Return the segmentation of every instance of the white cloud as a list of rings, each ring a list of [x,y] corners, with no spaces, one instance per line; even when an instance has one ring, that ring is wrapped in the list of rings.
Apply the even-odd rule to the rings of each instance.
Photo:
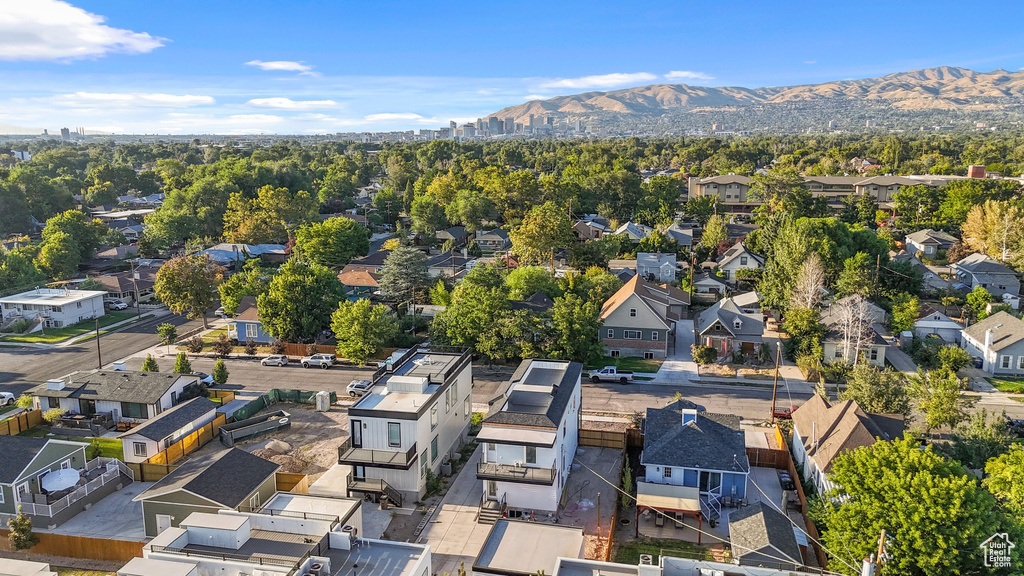
[[[215,99],[211,96],[195,95],[181,95],[158,93],[114,93],[77,92],[59,95],[52,98],[52,102],[57,105],[69,107],[108,106],[125,106],[132,107],[136,106],[153,107],[185,107],[211,105],[215,103]]]
[[[422,115],[414,113],[377,113],[365,116],[364,121],[372,123],[382,122],[407,121],[417,121],[426,120]]]
[[[245,63],[246,66],[252,66],[257,67],[264,71],[285,72],[298,72],[302,75],[317,76],[321,75],[317,72],[313,71],[314,66],[306,64],[300,61],[269,61],[253,60]]]
[[[671,71],[663,76],[670,81],[689,80],[712,80],[714,77],[705,73],[697,71]]]
[[[166,39],[105,25],[105,18],[58,0],[0,0],[0,60],[66,60],[96,58],[111,53],[139,54],[149,52],[164,45]]]
[[[804,61],[804,65],[805,64],[811,65],[816,64],[816,60],[807,60],[809,61]]]
[[[525,100],[527,101],[542,100],[548,99],[550,97],[546,96],[533,94],[525,96]]]
[[[337,102],[330,100],[293,100],[289,98],[278,97],[272,98],[258,98],[249,100],[246,105],[258,108],[263,108],[285,110],[311,110],[329,108],[333,108],[337,106]]]
[[[640,72],[641,73],[614,73],[602,75],[595,75],[576,78],[555,80],[539,84],[543,88],[567,88],[578,89],[601,88],[608,88],[656,80],[657,76],[653,74]]]

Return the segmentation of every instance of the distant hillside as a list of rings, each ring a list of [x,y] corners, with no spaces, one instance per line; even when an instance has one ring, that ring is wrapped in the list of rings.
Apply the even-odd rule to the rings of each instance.
[[[940,67],[892,74],[877,78],[830,82],[822,84],[749,89],[740,87],[703,87],[680,84],[661,84],[604,92],[592,92],[532,101],[500,110],[492,115],[502,118],[512,116],[519,122],[527,122],[531,114],[537,117],[553,116],[560,121],[584,120],[592,128],[664,130],[709,129],[711,122],[725,123],[737,130],[808,129],[833,120],[842,129],[863,128],[869,118],[884,127],[918,128],[915,123],[928,126],[980,120],[1003,122],[1024,120],[1024,71],[1012,72],[1001,70],[982,72],[953,67]]]

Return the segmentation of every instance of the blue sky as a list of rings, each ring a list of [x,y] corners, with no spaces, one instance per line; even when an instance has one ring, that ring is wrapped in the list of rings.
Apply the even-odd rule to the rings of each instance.
[[[66,126],[121,133],[299,133],[430,128],[470,119],[534,98],[658,83],[759,87],[869,77],[918,68],[947,65],[986,71],[999,68],[1015,71],[1024,66],[1024,29],[1009,24],[1024,15],[1020,2],[987,2],[983,10],[958,2],[697,2],[535,2],[275,1],[0,0],[0,124],[53,129]]]

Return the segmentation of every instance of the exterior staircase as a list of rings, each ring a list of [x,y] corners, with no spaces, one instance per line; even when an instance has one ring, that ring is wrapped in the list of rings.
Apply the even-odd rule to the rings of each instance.
[[[501,501],[488,500],[485,496],[482,502],[477,517],[477,522],[481,524],[490,525],[495,524],[497,520],[501,519],[504,515],[507,506],[504,494]]]

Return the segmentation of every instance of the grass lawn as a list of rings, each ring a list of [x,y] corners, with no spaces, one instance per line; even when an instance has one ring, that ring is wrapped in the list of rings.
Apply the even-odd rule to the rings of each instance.
[[[989,381],[994,387],[1003,392],[1010,393],[1024,393],[1024,379],[1020,378],[990,378]]]
[[[57,343],[95,330],[95,321],[88,320],[74,325],[60,328],[47,328],[42,331],[25,335],[4,337],[2,341],[28,343]],[[99,324],[100,328],[135,317],[137,312],[121,311],[108,311],[105,315],[99,318]]]
[[[671,539],[659,539],[643,537],[638,539],[621,541],[618,545],[613,562],[637,565],[641,554],[653,554],[656,566],[663,550],[669,555],[677,555],[683,557],[690,557],[707,552],[703,547],[691,542]]]
[[[17,405],[13,405],[0,407],[0,415],[2,415],[15,409],[18,408]]]
[[[52,438],[88,444],[94,442],[99,446],[100,450],[99,456],[119,459],[123,460],[122,441],[117,438],[86,438],[60,435],[55,433]],[[46,437],[54,429],[41,426],[26,430],[18,434],[19,436],[34,437]]]
[[[648,360],[640,358],[628,357],[621,357],[615,358],[609,357],[605,357],[598,361],[590,363],[587,367],[588,370],[598,370],[606,366],[616,366],[619,370],[627,371],[653,373],[657,372],[660,368],[664,360]]]

